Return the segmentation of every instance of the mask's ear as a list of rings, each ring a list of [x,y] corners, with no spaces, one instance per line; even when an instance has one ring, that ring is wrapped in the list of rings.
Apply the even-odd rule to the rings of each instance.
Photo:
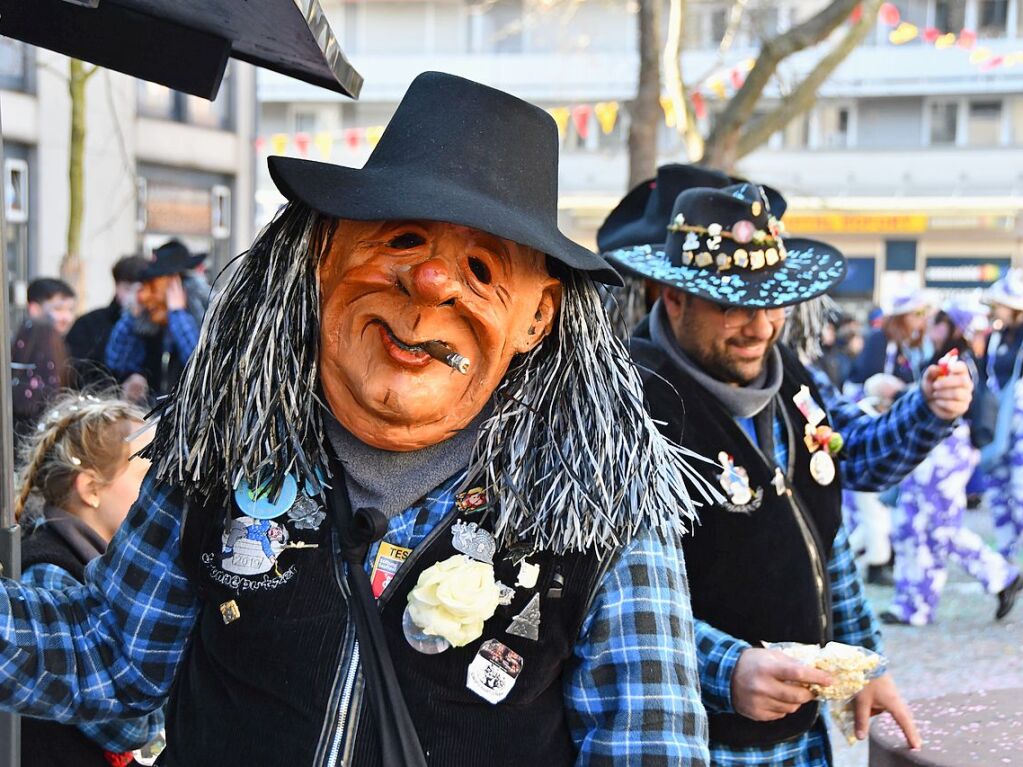
[[[532,315],[527,318],[526,327],[516,332],[514,348],[516,353],[525,353],[531,351],[551,332],[561,304],[563,289],[561,282],[557,278],[546,276],[539,300]]]

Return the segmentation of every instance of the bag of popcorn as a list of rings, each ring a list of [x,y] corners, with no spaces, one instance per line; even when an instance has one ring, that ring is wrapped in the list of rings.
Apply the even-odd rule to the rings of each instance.
[[[775,643],[763,643],[765,648],[779,650],[800,662],[826,672],[833,677],[833,684],[828,686],[809,685],[809,689],[819,700],[828,701],[832,719],[850,744],[855,743],[855,717],[852,698],[870,681],[884,674],[887,669],[887,658],[866,648],[831,641],[825,646],[787,642]]]

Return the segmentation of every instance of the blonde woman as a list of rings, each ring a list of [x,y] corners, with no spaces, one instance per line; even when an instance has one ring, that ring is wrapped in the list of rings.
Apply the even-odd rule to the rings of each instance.
[[[43,505],[42,514],[27,536],[22,547],[23,583],[58,590],[81,588],[88,563],[101,556],[135,500],[150,461],[134,456],[149,440],[149,435],[129,441],[130,435],[142,426],[143,412],[124,401],[67,394],[46,409],[36,430],[25,443],[20,488],[15,510],[19,520],[32,493],[40,495]],[[130,751],[150,741],[163,725],[162,711],[135,719],[69,724],[25,717],[22,721],[22,767],[105,767],[130,764]]]

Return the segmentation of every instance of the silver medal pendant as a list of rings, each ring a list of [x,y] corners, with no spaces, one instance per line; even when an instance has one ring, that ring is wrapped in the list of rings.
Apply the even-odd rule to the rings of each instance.
[[[823,486],[829,485],[834,481],[836,474],[836,468],[834,460],[830,454],[823,450],[819,450],[812,455],[810,462],[810,472],[813,479],[819,484]]]
[[[532,598],[518,615],[514,616],[508,628],[507,633],[535,641],[538,640],[539,629],[541,618],[539,594],[534,594]]]

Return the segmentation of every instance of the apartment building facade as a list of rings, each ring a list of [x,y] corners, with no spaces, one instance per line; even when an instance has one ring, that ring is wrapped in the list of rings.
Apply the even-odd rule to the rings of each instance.
[[[886,7],[874,31],[823,86],[817,105],[739,163],[739,172],[779,188],[789,197],[789,231],[826,238],[843,248],[851,260],[850,276],[840,291],[847,301],[864,305],[882,300],[897,285],[927,286],[939,292],[981,288],[1012,263],[1023,263],[1023,0],[897,0]],[[628,101],[635,93],[637,70],[635,4],[624,0],[349,0],[323,3],[336,34],[367,81],[360,102],[346,101],[271,73],[259,73],[260,155],[275,150],[359,166],[371,152],[373,133],[386,123],[407,84],[420,70],[440,69],[487,82],[549,109],[571,111],[561,150],[561,210],[562,228],[578,240],[592,245],[598,224],[625,190],[627,166]],[[707,102],[700,122],[706,131],[764,39],[814,14],[820,0],[750,0],[730,36],[731,3],[689,1],[682,71]],[[784,104],[785,90],[816,63],[822,51],[807,51],[787,61],[760,108]],[[257,174],[257,220],[266,220],[281,201],[260,164]],[[673,128],[661,125],[659,148],[662,162],[685,160],[682,143]],[[606,132],[592,107],[612,103],[618,116]]]
[[[212,274],[249,243],[253,232],[254,166],[253,140],[256,121],[255,73],[252,67],[232,61],[217,100],[213,103],[107,70],[98,70],[86,85],[85,202],[81,252],[83,271],[79,309],[83,311],[110,302],[113,291],[110,268],[120,256],[148,252],[171,237],[178,237],[196,252],[208,252],[208,267]],[[69,198],[68,172],[71,102],[68,90],[68,58],[0,37],[0,86],[4,147],[3,184],[7,227],[5,248],[15,315],[24,302],[24,286],[35,276],[57,276],[65,253]]]

